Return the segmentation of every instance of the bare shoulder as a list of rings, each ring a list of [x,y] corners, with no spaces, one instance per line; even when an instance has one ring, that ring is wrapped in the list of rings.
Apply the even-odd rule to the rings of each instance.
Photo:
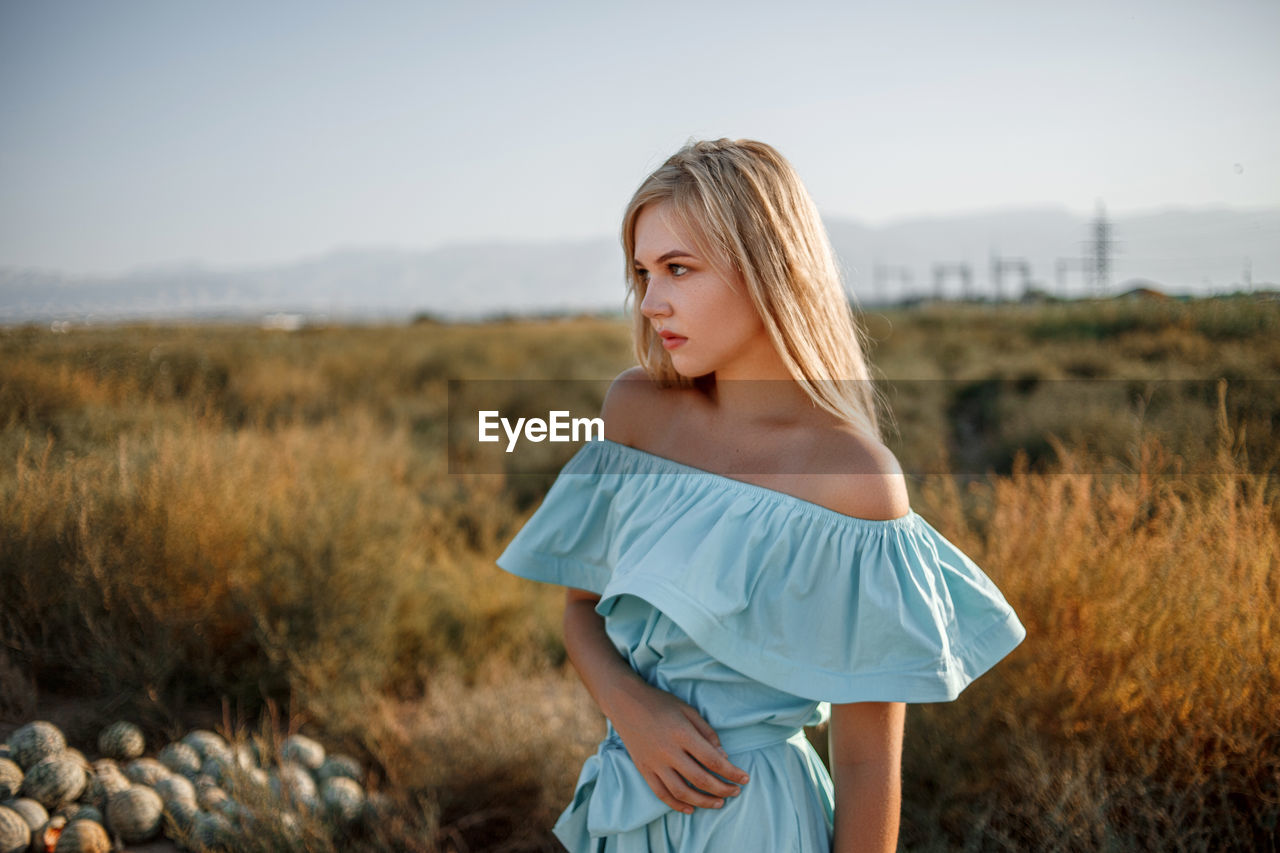
[[[636,366],[626,369],[614,379],[606,395],[601,412],[604,423],[604,436],[611,441],[633,446],[645,435],[660,406],[667,404],[670,394],[655,383],[641,367]]]
[[[900,464],[891,450],[877,439],[854,432],[838,431],[826,431],[814,445],[814,470],[843,472],[838,475],[829,475],[813,478],[821,482],[815,488],[817,503],[843,514],[871,520],[885,520],[898,518],[910,512],[908,489]]]

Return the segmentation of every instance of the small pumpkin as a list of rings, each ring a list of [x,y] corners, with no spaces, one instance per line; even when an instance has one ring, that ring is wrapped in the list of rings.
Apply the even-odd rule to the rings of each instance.
[[[26,853],[31,841],[31,828],[23,816],[6,806],[0,806],[0,853]]]
[[[59,839],[67,823],[66,818],[55,814],[33,835],[31,850],[43,853],[54,853]]]
[[[11,759],[26,771],[45,758],[63,751],[66,747],[65,737],[59,728],[46,721],[34,721],[18,728],[10,735],[9,742]]]
[[[106,756],[123,762],[138,758],[145,752],[145,738],[140,728],[134,724],[126,721],[117,721],[104,728],[98,738],[99,751]]]
[[[43,759],[28,771],[23,781],[22,788],[23,795],[36,800],[48,809],[54,809],[78,799],[85,790],[87,779],[85,772],[75,760],[55,755]]]
[[[159,794],[150,788],[140,785],[134,785],[128,789],[112,795],[108,801],[107,818],[112,830],[128,843],[139,843],[155,837],[160,831],[163,813],[163,802]]]
[[[62,831],[55,847],[55,853],[110,853],[111,842],[107,833],[102,825],[92,820],[81,819],[70,821]]]

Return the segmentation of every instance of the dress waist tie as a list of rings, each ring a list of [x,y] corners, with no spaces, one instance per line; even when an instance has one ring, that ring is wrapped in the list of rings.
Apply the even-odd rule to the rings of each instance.
[[[585,763],[577,783],[573,800],[556,822],[552,832],[570,849],[581,849],[585,838],[626,832],[645,825],[673,810],[658,798],[635,765],[618,734],[610,721],[607,736]],[[717,731],[722,747],[730,756],[805,736],[802,728],[792,729],[765,723]]]

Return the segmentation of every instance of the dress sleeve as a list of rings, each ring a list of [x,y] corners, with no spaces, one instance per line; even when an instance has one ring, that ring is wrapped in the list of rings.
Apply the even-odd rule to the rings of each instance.
[[[608,529],[615,483],[602,480],[589,469],[591,445],[587,445],[565,465],[540,505],[496,560],[498,566],[506,571],[526,579],[584,589],[598,594],[602,592],[611,574]]]

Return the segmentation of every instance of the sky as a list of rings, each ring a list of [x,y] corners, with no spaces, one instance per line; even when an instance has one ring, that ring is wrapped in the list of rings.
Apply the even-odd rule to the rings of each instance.
[[[1031,206],[1090,213],[1101,199],[1113,215],[1171,207],[1280,206],[1280,1],[1080,0],[1071,3],[971,2],[507,2],[473,3],[192,0],[0,0],[0,265],[91,275],[191,264],[220,268],[268,265],[355,247],[427,249],[460,242],[573,240],[615,235],[625,203],[644,176],[691,137],[757,138],[774,145],[794,164],[824,215],[882,224],[912,217]]]

